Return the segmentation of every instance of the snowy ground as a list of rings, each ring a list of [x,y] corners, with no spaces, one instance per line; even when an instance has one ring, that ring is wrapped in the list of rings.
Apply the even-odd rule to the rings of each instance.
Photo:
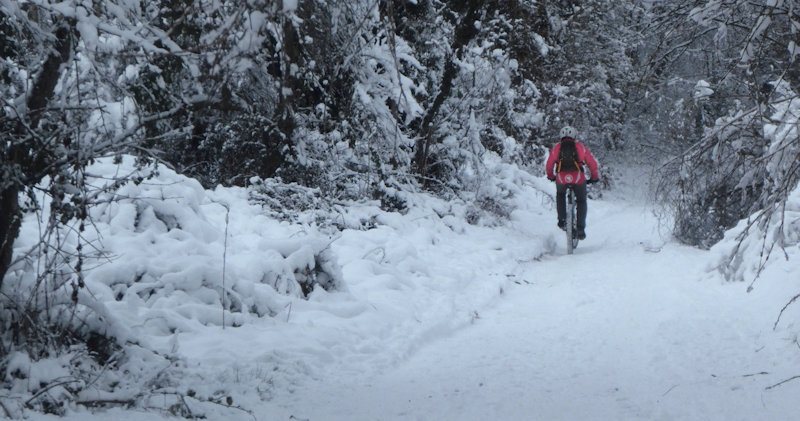
[[[668,243],[658,250],[650,245],[652,220],[645,209],[632,205],[592,203],[594,229],[572,257],[558,252],[539,261],[521,263],[513,275],[520,284],[507,289],[496,305],[483,310],[473,324],[448,334],[388,369],[376,372],[365,366],[363,375],[326,378],[288,399],[274,402],[276,419],[342,420],[640,420],[786,420],[796,416],[800,380],[765,391],[767,387],[800,373],[800,352],[792,329],[771,331],[778,308],[791,297],[780,286],[763,284],[747,295],[743,284],[724,284],[704,274],[708,253]]]
[[[381,214],[375,230],[347,230],[330,245],[339,262],[347,291],[332,293],[317,290],[309,300],[291,300],[276,317],[248,320],[242,327],[222,329],[214,323],[152,340],[186,361],[176,388],[192,387],[201,396],[226,394],[235,408],[187,399],[193,414],[215,419],[268,420],[734,420],[781,420],[796,417],[800,379],[769,388],[800,373],[797,308],[790,308],[773,331],[779,309],[800,291],[796,261],[773,264],[749,294],[744,283],[727,283],[708,269],[712,254],[670,242],[646,205],[614,193],[590,202],[588,237],[571,256],[565,255],[561,233],[555,227],[552,205],[545,197],[530,197],[531,205],[514,213],[507,227],[475,227],[440,213]],[[158,420],[152,412],[114,410],[95,414],[76,408],[62,420]],[[550,184],[537,178],[538,189],[551,189]],[[29,419],[53,419],[28,413]]]

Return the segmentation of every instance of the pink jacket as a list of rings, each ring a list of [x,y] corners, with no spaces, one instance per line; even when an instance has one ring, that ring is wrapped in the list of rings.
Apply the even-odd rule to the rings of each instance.
[[[579,170],[569,171],[564,171],[557,174],[555,173],[558,162],[561,144],[559,141],[551,151],[547,160],[546,167],[547,176],[549,179],[556,178],[557,183],[562,184],[580,184],[586,182],[586,176],[583,171]],[[579,163],[588,165],[591,175],[593,179],[599,179],[599,172],[598,165],[595,159],[586,147],[579,142],[575,141],[577,153],[578,153]]]

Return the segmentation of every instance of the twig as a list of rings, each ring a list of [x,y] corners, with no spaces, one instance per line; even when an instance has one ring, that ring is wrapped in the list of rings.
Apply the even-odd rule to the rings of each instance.
[[[10,411],[8,410],[2,400],[0,400],[0,408],[2,408],[7,418],[10,419],[12,418]]]
[[[30,408],[30,403],[37,398],[43,394],[54,388],[72,383],[77,383],[81,380],[67,380],[61,382],[49,384],[34,395],[25,402],[25,406]]]
[[[800,379],[800,375],[796,375],[773,385],[766,387],[765,390],[770,390],[777,387],[794,380]]]
[[[792,304],[799,299],[800,299],[800,294],[799,294],[795,296],[786,304],[784,306],[780,311],[778,316],[773,326],[773,330],[776,330],[778,324],[785,310]]]
[[[226,288],[226,269],[228,238],[229,217],[230,209],[230,205],[223,203],[219,203],[226,208],[225,227],[225,232],[223,257],[222,280],[222,295],[221,299],[222,309],[222,329],[225,330],[225,310]]]
[[[102,376],[109,368],[113,364],[117,363],[117,357],[122,351],[117,351],[109,357],[109,359],[105,362],[101,368],[100,372],[90,381],[82,389],[87,389],[93,386]]]
[[[110,404],[113,405],[128,407],[135,405],[135,400],[131,399],[99,399],[95,400],[80,400],[75,402],[76,404],[91,408],[97,407]]]
[[[187,397],[183,394],[178,394],[178,397],[188,413],[188,418],[194,418],[194,416],[191,409],[186,401],[185,397]]]
[[[770,373],[763,371],[761,372],[755,373],[743,375],[742,377],[746,377],[745,378],[749,377],[753,377],[759,375],[767,375]]]
[[[241,406],[233,404],[232,399],[228,398],[228,402],[224,402],[210,398],[204,399],[200,399],[194,396],[189,396],[182,393],[170,392],[165,392],[165,394],[174,395],[178,396],[178,397],[190,412],[191,412],[186,402],[186,398],[192,399],[198,402],[203,402],[217,405],[221,407],[238,410],[248,414],[255,420],[257,419],[253,412]]]

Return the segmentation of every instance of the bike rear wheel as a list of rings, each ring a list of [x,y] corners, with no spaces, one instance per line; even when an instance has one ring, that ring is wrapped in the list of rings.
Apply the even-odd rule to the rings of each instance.
[[[575,194],[571,186],[566,191],[566,212],[567,210],[566,219],[566,234],[567,254],[573,254],[574,250],[578,246],[577,229],[577,220],[576,201]]]

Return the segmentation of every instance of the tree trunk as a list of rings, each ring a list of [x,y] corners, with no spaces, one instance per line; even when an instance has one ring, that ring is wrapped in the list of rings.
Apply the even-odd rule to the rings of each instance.
[[[431,147],[434,141],[434,120],[437,116],[442,105],[450,94],[454,80],[458,73],[458,68],[452,55],[445,64],[440,85],[439,91],[431,106],[423,117],[415,147],[415,167],[417,173],[423,177],[427,175],[427,163]],[[468,0],[467,11],[457,25],[455,31],[452,50],[455,55],[460,56],[463,47],[471,41],[478,32],[474,24],[479,16],[479,11],[484,2],[480,0]]]
[[[19,190],[14,184],[0,193],[0,287],[2,287],[4,277],[10,265],[13,254],[13,245],[19,232],[21,220],[21,214],[18,201]]]
[[[447,61],[444,70],[439,92],[431,107],[423,118],[419,136],[417,140],[415,151],[415,156],[416,170],[419,175],[424,177],[427,172],[427,162],[431,145],[433,141],[434,132],[433,121],[445,99],[449,96],[457,70],[456,66],[452,58]]]
[[[286,154],[294,155],[294,134],[297,127],[295,116],[295,108],[302,95],[302,83],[299,79],[298,70],[302,68],[302,52],[300,38],[292,18],[296,11],[291,11],[288,15],[283,17],[282,29],[281,80],[280,101],[276,110],[276,130],[271,130],[265,140],[266,155],[262,158],[266,160],[266,172],[261,176],[273,176],[286,164]]]
[[[41,171],[50,164],[41,158],[48,155],[50,151],[28,150],[32,146],[23,140],[30,136],[25,127],[20,123],[16,131],[17,139],[9,139],[11,144],[7,154],[9,161],[6,165],[12,169],[17,166],[21,180],[3,180],[6,185],[0,192],[0,289],[12,261],[14,243],[19,233],[22,217],[19,201],[19,195],[24,188],[39,182],[42,176]],[[62,71],[62,66],[70,60],[72,49],[71,26],[63,25],[55,31],[56,41],[54,47],[45,61],[28,96],[26,113],[25,117],[27,126],[32,130],[36,130],[51,100]]]

